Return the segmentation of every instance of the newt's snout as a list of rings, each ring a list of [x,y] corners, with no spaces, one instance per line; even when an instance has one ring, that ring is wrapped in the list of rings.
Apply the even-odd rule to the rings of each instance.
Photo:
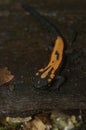
[[[37,75],[33,78],[33,84],[34,88],[45,89],[51,85],[51,82],[48,81],[49,76],[47,75],[45,78],[41,78],[41,74]]]

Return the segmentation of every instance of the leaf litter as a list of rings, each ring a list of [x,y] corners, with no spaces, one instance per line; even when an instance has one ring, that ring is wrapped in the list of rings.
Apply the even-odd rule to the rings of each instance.
[[[0,68],[0,86],[4,85],[5,84],[10,82],[14,77],[13,73],[12,75],[11,73],[10,69],[9,71],[7,67],[3,67],[5,68]]]
[[[6,117],[2,118],[1,116],[0,120],[0,130],[85,130],[86,126],[85,128],[84,122],[82,116],[83,115],[78,114],[80,115],[70,114],[65,114],[62,112],[57,111],[55,112],[49,113],[45,113],[43,112],[39,114],[34,115],[36,116],[22,117],[14,117],[16,118],[10,117]]]

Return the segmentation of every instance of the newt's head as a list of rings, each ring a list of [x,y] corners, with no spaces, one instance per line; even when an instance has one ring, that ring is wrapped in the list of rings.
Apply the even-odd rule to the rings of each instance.
[[[37,72],[35,76],[33,79],[33,87],[35,88],[42,89],[46,89],[51,86],[53,79],[50,78],[50,72],[46,77],[42,78],[42,73],[37,74]]]

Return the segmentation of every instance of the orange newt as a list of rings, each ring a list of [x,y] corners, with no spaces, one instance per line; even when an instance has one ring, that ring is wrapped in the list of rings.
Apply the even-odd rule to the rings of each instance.
[[[61,67],[64,55],[65,47],[65,41],[62,35],[55,25],[54,25],[44,17],[42,16],[35,10],[30,6],[27,4],[23,4],[23,8],[35,17],[45,25],[46,25],[46,26],[48,29],[49,30],[54,33],[54,34],[56,38],[55,42],[51,55],[49,63],[45,67],[38,70],[35,75],[33,79],[33,86],[36,88],[40,88],[44,89],[52,85],[53,82],[55,78],[59,79],[60,82],[58,82],[58,87],[64,82],[64,78],[61,76],[59,76],[59,71]],[[76,33],[73,37],[71,42],[73,43],[75,41],[76,35]]]

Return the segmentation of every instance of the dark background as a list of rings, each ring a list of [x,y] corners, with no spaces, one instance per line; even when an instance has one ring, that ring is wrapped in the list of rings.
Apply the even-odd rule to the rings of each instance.
[[[86,52],[86,4],[85,0],[46,0],[28,0],[30,5],[31,5],[39,12],[43,15],[59,28],[62,33],[67,41],[67,46],[69,49],[69,42],[74,30],[77,30],[78,34],[76,41],[73,45],[72,48],[76,49],[78,53],[78,59],[73,62],[72,55],[68,56],[64,69],[61,74],[62,75],[67,78],[67,80],[60,89],[60,91],[57,90],[57,85],[45,91],[35,90],[32,86],[32,78],[34,73],[40,68],[48,63],[50,56],[51,52],[47,49],[49,44],[54,40],[53,32],[49,33],[45,27],[34,19],[31,15],[26,12],[22,7],[23,0],[0,0],[0,67],[8,67],[14,75],[15,77],[13,81],[0,87],[0,115],[19,115],[27,113],[30,114],[45,110],[51,110],[60,108],[63,109],[86,109]],[[13,91],[10,90],[10,87],[14,87]]]

